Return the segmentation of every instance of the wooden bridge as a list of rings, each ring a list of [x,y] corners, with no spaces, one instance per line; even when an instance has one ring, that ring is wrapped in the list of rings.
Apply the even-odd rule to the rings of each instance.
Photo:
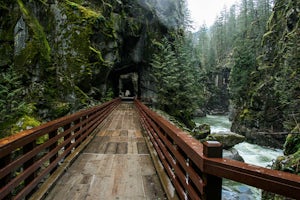
[[[0,199],[52,199],[150,199],[199,199],[216,200],[221,199],[222,178],[230,179],[272,192],[296,199],[300,199],[300,176],[284,172],[272,170],[228,159],[222,158],[222,145],[217,142],[206,142],[202,144],[155,113],[136,99],[133,104],[116,99],[100,106],[91,108],[56,120],[30,130],[27,130],[13,136],[0,140]]]

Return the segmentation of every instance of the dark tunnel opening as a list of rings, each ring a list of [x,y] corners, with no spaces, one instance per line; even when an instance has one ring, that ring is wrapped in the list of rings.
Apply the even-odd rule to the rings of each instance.
[[[113,91],[115,97],[139,97],[141,93],[140,89],[139,68],[137,65],[129,65],[131,66],[126,66],[113,69],[110,73],[108,79],[112,87]]]

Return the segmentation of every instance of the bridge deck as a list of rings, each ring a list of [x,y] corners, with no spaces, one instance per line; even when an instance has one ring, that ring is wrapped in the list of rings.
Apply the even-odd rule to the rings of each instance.
[[[131,103],[122,103],[109,117],[106,124],[104,126],[88,146],[62,177],[50,192],[46,198],[48,200],[52,199],[63,200],[100,199],[165,199],[165,195],[155,170],[144,139],[141,130],[140,124],[138,120],[138,116]]]

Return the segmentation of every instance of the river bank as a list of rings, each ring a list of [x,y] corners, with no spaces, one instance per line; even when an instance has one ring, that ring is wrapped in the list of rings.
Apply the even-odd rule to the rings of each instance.
[[[279,156],[283,155],[282,150],[278,149],[274,149],[244,142],[233,146],[243,158],[246,163],[269,168],[274,160]],[[224,179],[223,181],[222,200],[261,200],[261,190],[247,185],[242,184],[232,181]],[[230,131],[231,123],[228,118],[228,116],[220,115],[208,115],[205,117],[199,118],[195,118],[194,121],[201,124],[205,123],[210,125],[211,133],[214,133],[224,131]]]

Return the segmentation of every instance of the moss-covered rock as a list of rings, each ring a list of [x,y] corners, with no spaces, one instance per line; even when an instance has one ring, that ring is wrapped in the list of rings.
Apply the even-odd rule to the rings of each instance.
[[[284,145],[284,154],[286,155],[290,155],[295,153],[300,150],[300,134],[298,133],[294,133],[296,134],[289,134],[286,139],[286,141]]]
[[[277,158],[275,162],[272,165],[272,169],[283,171],[295,174],[300,175],[300,135],[298,134],[289,134],[284,145],[284,152],[285,156],[281,156]],[[273,199],[280,200],[290,200],[290,198],[288,198],[275,194],[264,191],[263,192],[262,199],[265,200],[269,200]]]
[[[218,141],[223,144],[223,148],[226,149],[228,149],[234,146],[235,145],[245,141],[245,137],[241,135],[235,133],[229,132],[219,132],[217,133],[213,133],[207,136],[205,140],[210,141]]]
[[[31,34],[31,40],[28,41],[25,48],[20,55],[16,55],[15,62],[16,66],[22,67],[26,64],[29,65],[35,62],[35,59],[41,59],[45,61],[50,61],[51,48],[50,47],[43,28],[37,19],[33,14],[24,4],[22,0],[17,0],[20,10],[25,20],[27,25],[29,26]]]
[[[193,130],[192,133],[193,137],[194,137],[199,140],[206,138],[210,133],[211,132],[210,127],[210,125],[208,124],[196,124],[196,126]]]
[[[299,175],[300,177],[300,147],[296,152],[290,155],[286,156],[282,156],[278,157],[274,163],[273,162],[272,169],[273,169],[287,172]],[[280,195],[275,194],[264,191],[263,191],[262,195],[262,199],[265,200],[291,200],[290,198],[284,197]]]
[[[245,75],[241,76],[247,80],[243,86],[244,101],[240,102],[233,120],[232,131],[246,135],[252,132],[261,133],[261,137],[264,137],[265,133],[287,132],[288,133],[294,132],[299,134],[299,130],[300,112],[299,113],[300,104],[299,97],[300,93],[299,87],[300,73],[299,69],[300,61],[299,57],[300,49],[299,43],[300,37],[300,24],[299,9],[300,5],[299,1],[291,0],[276,0],[274,6],[273,11],[267,23],[267,30],[262,39],[263,51],[257,59],[258,62],[246,77]],[[282,138],[279,143],[283,144],[286,138]],[[244,72],[241,70],[238,75]],[[278,137],[275,133],[273,137]],[[265,134],[269,137],[272,135]]]
[[[0,7],[0,39],[1,43],[0,50],[0,73],[5,74],[10,67],[19,74],[18,80],[22,86],[22,90],[15,99],[17,105],[33,103],[37,110],[27,116],[36,116],[43,121],[51,120],[82,108],[96,104],[112,98],[118,95],[118,84],[120,73],[139,72],[141,76],[150,76],[141,69],[149,60],[155,49],[154,41],[160,41],[164,35],[170,35],[171,29],[174,33],[178,27],[173,22],[180,18],[179,1],[170,0],[164,1],[176,9],[166,11],[158,8],[162,2],[150,1],[141,2],[135,1],[117,1],[113,0],[91,1],[76,0],[48,1],[16,0],[18,1],[2,1]],[[9,121],[0,119],[0,127],[10,127],[15,124],[15,120]],[[172,22],[173,26],[169,27],[159,19],[162,15],[170,17],[163,22]],[[15,132],[20,130],[14,127]],[[19,23],[21,27],[15,27]],[[6,98],[0,96],[0,100]],[[20,117],[19,113],[16,118]]]

